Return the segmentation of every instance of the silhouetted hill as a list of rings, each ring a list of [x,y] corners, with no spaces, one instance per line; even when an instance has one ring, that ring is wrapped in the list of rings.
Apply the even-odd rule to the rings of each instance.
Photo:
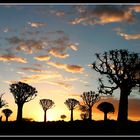
[[[76,120],[78,121],[71,122],[57,121],[49,122],[43,123],[45,122],[24,122],[20,123],[16,122],[11,122],[5,123],[7,122],[1,122],[0,125],[0,135],[140,135],[140,122],[129,121],[123,125],[122,129],[118,128],[118,124],[117,122],[113,120],[109,120],[105,122],[103,121],[84,121]]]

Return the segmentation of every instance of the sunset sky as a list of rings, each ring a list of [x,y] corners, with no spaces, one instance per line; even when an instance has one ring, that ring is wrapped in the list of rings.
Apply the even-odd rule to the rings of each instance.
[[[82,102],[80,95],[84,92],[91,90],[97,92],[99,74],[92,69],[90,65],[96,60],[95,53],[101,53],[113,49],[128,49],[129,51],[140,52],[140,5],[120,5],[122,4],[115,5],[111,4],[106,5],[98,4],[89,5],[85,3],[86,4],[28,4],[0,5],[0,85],[0,94],[5,93],[3,99],[8,102],[8,106],[13,112],[9,119],[14,120],[16,119],[17,109],[17,105],[15,104],[13,96],[9,89],[12,82],[19,81],[25,82],[37,89],[37,97],[33,100],[25,104],[23,108],[23,118],[32,118],[36,121],[43,121],[43,110],[39,103],[40,99],[44,98],[53,100],[55,103],[55,107],[47,111],[47,116],[49,121],[60,120],[60,115],[64,114],[67,116],[66,120],[70,121],[70,112],[64,103],[67,98],[74,98]],[[117,119],[118,108],[119,90],[118,90],[110,97],[105,97],[101,98],[100,102],[94,105],[93,110],[93,115],[92,119],[99,120],[103,120],[103,113],[97,110],[96,107],[101,101],[110,101],[115,107],[115,113],[107,115],[111,119]],[[140,120],[140,98],[138,90],[133,90],[129,98],[129,119],[134,120]],[[77,108],[74,112],[74,120],[80,119],[80,112]]]

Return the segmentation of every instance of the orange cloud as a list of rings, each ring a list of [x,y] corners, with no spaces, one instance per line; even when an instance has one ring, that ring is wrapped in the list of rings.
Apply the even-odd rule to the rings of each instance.
[[[120,27],[115,27],[114,30],[118,33],[116,34],[122,37],[126,40],[136,40],[140,39],[140,33],[134,34],[130,34],[124,33],[124,30]]]
[[[57,62],[53,62],[50,61],[46,63],[57,68],[61,69],[65,69],[65,64],[64,64]]]
[[[60,51],[58,51],[58,49],[53,48],[49,50],[49,53],[54,56],[58,58],[62,58],[63,59],[69,57],[69,54],[64,53],[60,53]]]
[[[90,21],[87,20],[90,20],[86,17],[79,17],[77,18],[76,18],[73,20],[68,23],[70,23],[74,25],[79,24],[83,22],[85,22],[85,23]]]
[[[84,68],[80,67],[82,66],[74,65],[66,65],[65,70],[69,72],[75,73],[76,72],[80,73],[83,72]]]
[[[71,90],[73,88],[72,85],[68,84],[69,83],[59,82],[49,81],[45,81],[48,83],[52,85],[55,85],[60,86],[67,90]]]
[[[75,51],[79,50],[78,49],[77,47],[78,43],[74,43],[76,44],[72,43],[71,44],[67,41],[70,40],[65,36],[61,37],[63,38],[59,38],[53,41],[49,42],[51,45],[51,46],[55,46],[50,48],[49,47],[48,51],[50,54],[56,57],[64,59],[65,58],[69,57],[69,54],[66,53],[67,49],[71,49]]]
[[[76,65],[64,64],[57,62],[47,62],[47,64],[48,64],[55,67],[59,69],[62,69],[68,72],[75,73],[80,73],[84,71],[84,70],[85,69],[80,66]]]
[[[35,68],[26,67],[24,68],[19,68],[22,70],[32,72],[37,72],[40,73],[45,72],[47,71]]]
[[[121,36],[126,40],[135,40],[140,39],[140,34],[127,34],[122,32],[119,32],[117,33]]]
[[[20,42],[19,46],[15,49],[18,51],[23,51],[29,54],[33,54],[34,51],[35,53],[43,49],[43,46],[41,41],[30,40],[26,40],[28,41]]]
[[[70,44],[68,47],[75,51],[79,50],[78,49],[76,45],[74,44]]]
[[[24,58],[13,55],[9,54],[7,55],[1,55],[0,57],[0,61],[13,61],[21,63],[27,63],[27,60]]]
[[[32,27],[36,28],[46,26],[47,24],[46,23],[36,22],[28,22],[28,24]]]
[[[88,9],[85,7],[81,12],[80,8],[77,8],[77,10],[79,13],[79,17],[77,17],[73,20],[69,22],[72,24],[79,24],[90,25],[101,24],[105,24],[115,22],[133,22],[135,21],[135,17],[133,13],[131,12],[132,10],[126,6],[125,7],[109,6],[96,6],[96,7],[92,9]]]
[[[60,78],[62,77],[62,75],[58,73],[48,72],[50,71],[44,73],[32,75],[30,76],[22,77],[21,81],[31,83],[39,83],[43,81],[44,82],[43,80],[47,80],[45,82],[49,79]]]
[[[13,45],[13,47],[9,48],[13,51],[22,52],[28,53],[26,54],[31,54],[41,52],[39,51],[44,51],[50,54],[55,57],[64,59],[65,58],[69,57],[69,54],[67,54],[67,50],[70,49],[74,50],[75,52],[77,49],[78,43],[70,43],[69,38],[63,31],[58,31],[60,30],[53,32],[49,32],[43,36],[37,39],[36,38],[36,33],[38,33],[37,31],[35,32],[31,32],[26,29],[23,34],[26,35],[30,35],[30,37],[32,37],[27,39],[16,36],[11,37],[6,39],[10,45]],[[43,55],[42,57],[38,57],[38,61],[39,60],[43,59]]]
[[[50,56],[46,55],[40,55],[42,56],[37,56],[33,58],[40,61],[46,61],[50,60]]]
[[[31,54],[35,52],[36,54],[39,50],[40,52],[43,48],[44,50],[43,42],[40,40],[36,40],[32,39],[26,40],[20,38],[16,36],[13,37],[5,39],[9,42],[10,45],[17,45],[16,49],[15,46],[13,49],[19,52],[20,51],[26,52],[27,54]]]
[[[126,40],[135,40],[140,39],[140,33],[136,34],[130,34],[124,33],[124,31],[121,27],[117,27],[113,29],[118,32],[117,33],[117,34],[122,37]]]

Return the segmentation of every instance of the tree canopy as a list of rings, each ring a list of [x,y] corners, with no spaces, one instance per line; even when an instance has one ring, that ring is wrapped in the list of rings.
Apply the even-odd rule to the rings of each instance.
[[[94,104],[100,100],[100,98],[99,94],[95,93],[95,91],[91,91],[87,92],[83,92],[83,95],[82,93],[81,97],[83,100],[84,104],[86,107],[88,111],[89,119],[92,120],[92,108]]]
[[[79,101],[73,98],[68,98],[64,103],[68,108],[71,112],[71,121],[73,121],[73,111],[77,106],[78,104],[79,106]]]
[[[8,103],[4,100],[3,101],[2,97],[4,94],[4,93],[0,95],[0,108],[1,108],[5,106],[7,106]]]
[[[134,87],[139,86],[140,82],[140,58],[138,53],[130,52],[127,50],[121,50],[123,49],[117,50],[111,50],[102,54],[96,54],[97,59],[93,64],[93,69],[101,74],[101,76],[105,76],[106,77],[108,81],[108,85],[105,85],[105,81],[104,83],[103,78],[99,78],[99,93],[110,94],[112,95],[113,91],[119,88],[120,90],[120,98],[118,116],[118,121],[122,121],[123,122],[127,120],[128,112],[128,97],[130,94],[133,88]]]
[[[29,102],[29,101],[34,99],[37,95],[37,93],[36,95],[37,91],[36,88],[35,88],[31,86],[26,83],[20,82],[15,83],[10,85],[10,90],[14,97],[15,101],[15,103],[18,103],[16,104],[21,103]]]
[[[104,112],[104,120],[107,120],[107,114],[110,113],[114,113],[115,112],[115,108],[114,108],[113,104],[112,104],[108,102],[104,102],[100,103],[97,107],[100,111]]]
[[[40,102],[39,102],[42,107],[44,111],[44,122],[46,122],[46,114],[47,110],[53,107],[54,107],[55,104],[54,101],[53,101],[50,99],[40,99]]]
[[[14,83],[10,85],[10,90],[15,100],[15,104],[16,103],[18,107],[17,116],[17,121],[22,121],[22,110],[24,103],[28,102],[32,100],[37,96],[37,92],[36,88],[35,88],[31,86],[26,83],[20,82],[21,81]]]

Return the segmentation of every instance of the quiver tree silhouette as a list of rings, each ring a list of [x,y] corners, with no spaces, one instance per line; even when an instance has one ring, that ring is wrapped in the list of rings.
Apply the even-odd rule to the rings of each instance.
[[[11,109],[3,109],[2,112],[2,114],[3,112],[6,118],[6,122],[8,122],[8,119],[12,113],[13,113]]]
[[[139,86],[140,82],[140,77],[138,77],[138,75],[140,72],[140,59],[139,54],[133,52],[133,53],[128,52],[128,50],[119,50],[115,49],[117,50],[113,50],[106,52],[105,52],[102,54],[97,54],[96,53],[97,61],[93,63],[93,69],[98,72],[103,76],[107,76],[106,77],[108,80],[108,84],[111,84],[108,86],[106,86],[101,78],[99,78],[99,93],[108,94],[112,95],[113,91],[119,88],[120,90],[120,97],[118,115],[117,119],[119,122],[123,122],[127,121],[128,113],[128,96],[129,96],[131,92],[133,87]]]
[[[2,107],[6,107],[7,106],[7,102],[6,101],[2,99],[2,97],[4,94],[4,93],[0,95],[0,110]],[[2,116],[0,116],[0,123],[2,120]]]
[[[87,112],[82,112],[80,115],[81,119],[83,120],[87,120],[89,118],[89,114],[88,116]]]
[[[17,121],[22,121],[22,112],[24,103],[28,102],[34,99],[37,95],[37,93],[36,95],[37,91],[36,88],[35,88],[31,86],[26,83],[20,82],[15,83],[10,85],[10,90],[13,96],[14,96],[15,102],[16,103],[18,108],[17,115]]]
[[[104,113],[104,119],[106,122],[107,118],[107,114],[110,113],[114,113],[115,112],[115,108],[114,108],[113,104],[112,104],[108,102],[103,102],[101,103],[97,106],[97,110],[98,109]]]
[[[55,104],[52,100],[48,99],[41,99],[40,101],[40,105],[41,105],[44,111],[44,122],[46,122],[47,118],[46,120],[47,114],[46,115],[47,111],[47,110],[53,107],[54,107]]]
[[[68,98],[64,103],[68,108],[71,112],[71,118],[70,116],[71,119],[69,120],[73,121],[73,110],[77,107],[75,106],[79,105],[79,101],[75,99],[71,98]]]
[[[93,91],[89,91],[91,92],[83,92],[83,95],[82,93],[81,97],[83,100],[85,107],[86,105],[88,109],[89,119],[90,120],[92,120],[92,108],[94,104],[100,100],[99,94],[97,94]]]
[[[2,120],[2,116],[0,116],[0,123]]]
[[[89,118],[89,116],[88,107],[85,105],[80,105],[79,108],[81,112],[80,116],[82,120],[85,120]]]
[[[3,107],[7,106],[8,103],[4,100],[3,101],[2,97],[4,94],[4,93],[0,95],[0,109]]]
[[[63,120],[67,119],[66,118],[66,115],[62,115],[59,117]]]

